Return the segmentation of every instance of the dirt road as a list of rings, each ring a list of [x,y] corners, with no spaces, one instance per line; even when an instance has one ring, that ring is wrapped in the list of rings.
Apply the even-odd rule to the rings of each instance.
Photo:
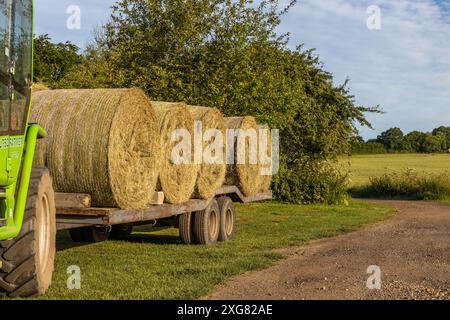
[[[269,269],[247,273],[233,279],[204,299],[285,299],[289,300],[314,299],[450,299],[450,205],[422,202],[386,201],[399,210],[399,214],[385,223],[353,233],[333,238],[314,241],[302,247],[282,250],[289,257]],[[367,272],[368,267],[374,265],[381,269],[381,290],[371,290],[367,288],[367,280],[370,276]],[[374,279],[370,284],[377,284]]]

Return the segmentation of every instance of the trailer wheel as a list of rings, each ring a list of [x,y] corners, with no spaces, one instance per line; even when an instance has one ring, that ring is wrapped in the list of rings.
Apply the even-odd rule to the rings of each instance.
[[[236,210],[233,201],[228,197],[222,197],[218,199],[220,211],[220,224],[219,237],[219,241],[231,241],[233,238],[235,230],[236,214]]]
[[[195,244],[194,226],[195,222],[195,213],[186,213],[181,215],[180,215],[178,219],[179,229],[179,234],[180,238],[183,243],[188,245],[193,244]]]
[[[112,226],[111,232],[110,233],[109,238],[115,240],[126,240],[131,234],[133,229],[133,225],[129,224],[126,224],[122,225],[118,225]]]
[[[217,200],[214,199],[208,207],[204,211],[196,212],[195,215],[195,222],[194,231],[196,243],[204,245],[212,244],[218,241],[220,225],[220,211],[219,206]]]
[[[4,241],[0,241],[0,292],[12,297],[31,297],[43,295],[51,285],[52,276],[54,268],[56,229],[56,221],[54,193],[51,177],[47,169],[37,168],[32,171],[22,229],[18,237],[12,240]]]
[[[108,240],[110,232],[106,227],[97,227],[93,226],[91,227],[86,227],[71,229],[69,231],[71,238],[74,242],[99,243]]]

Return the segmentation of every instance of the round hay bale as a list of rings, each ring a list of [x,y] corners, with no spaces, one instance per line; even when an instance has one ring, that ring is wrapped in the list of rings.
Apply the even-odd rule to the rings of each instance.
[[[42,83],[34,83],[32,86],[32,91],[33,93],[46,90],[50,90],[47,86]]]
[[[172,153],[179,141],[172,141],[172,135],[175,130],[180,129],[184,129],[188,130],[191,140],[191,147],[194,134],[194,121],[186,105],[181,103],[151,102],[158,119],[161,137],[162,159],[162,164],[157,189],[164,192],[165,196],[165,201],[172,204],[179,204],[188,201],[194,192],[197,176],[198,166],[194,164],[191,157],[189,157],[189,163],[175,163],[172,158]],[[180,158],[187,155],[179,154]]]
[[[201,121],[203,133],[204,134],[210,129],[219,130],[222,134],[223,141],[222,148],[221,162],[207,163],[202,159],[199,169],[198,174],[194,197],[204,199],[212,198],[215,194],[216,190],[222,187],[224,183],[226,174],[226,156],[224,151],[226,142],[226,129],[224,117],[220,111],[216,108],[210,108],[195,106],[189,106],[189,109],[195,121]],[[212,137],[208,140],[202,139],[203,149],[204,150],[213,144],[216,138]]]
[[[35,165],[48,167],[52,175],[56,191],[70,193],[86,193],[92,195],[92,206],[107,207],[116,207],[128,209],[145,207],[151,202],[156,186],[160,165],[160,144],[158,123],[153,109],[146,95],[139,89],[96,89],[94,90],[55,90],[39,91],[34,94],[31,115],[31,121],[38,123],[48,131],[48,137],[38,143],[35,160]]]
[[[268,125],[264,124],[265,125],[259,125],[259,129],[261,130],[263,129],[267,130],[267,145],[265,149],[267,151],[265,155],[266,156],[271,159],[269,164],[261,164],[261,169],[267,169],[272,170],[272,142],[271,137],[270,128]],[[261,184],[260,191],[262,192],[266,192],[271,190],[271,185],[273,176],[271,175],[263,175],[261,171],[260,176],[261,174]],[[261,152],[261,145],[259,147]],[[261,131],[260,134],[262,133]],[[261,139],[260,142],[261,143]]]
[[[259,163],[258,150],[258,141],[253,141],[253,144],[246,135],[246,133],[254,132],[257,140],[258,136],[259,128],[254,117],[247,116],[245,117],[235,117],[225,118],[226,126],[228,130],[233,129],[240,129],[238,137],[237,135],[233,141],[234,147],[234,165],[227,165],[226,185],[237,185],[245,196],[252,196],[258,193],[261,187],[261,176],[260,171],[261,167]],[[245,150],[245,154],[241,156],[245,158],[245,162],[240,164],[238,162],[239,158],[238,154],[240,141],[244,144]],[[256,150],[256,161],[250,158],[250,150]],[[231,143],[229,140],[227,144]]]

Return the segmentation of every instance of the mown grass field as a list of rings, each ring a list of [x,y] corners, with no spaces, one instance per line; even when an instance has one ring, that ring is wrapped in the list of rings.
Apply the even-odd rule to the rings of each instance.
[[[102,243],[79,246],[70,241],[67,232],[58,235],[58,248],[53,285],[44,299],[194,299],[206,294],[232,276],[251,270],[267,267],[283,257],[272,250],[277,248],[300,245],[314,239],[333,236],[352,231],[367,225],[383,221],[394,214],[394,210],[387,206],[356,201],[352,201],[349,206],[302,206],[271,203],[238,205],[237,233],[234,242],[219,244],[211,247],[182,245],[178,240],[177,231],[173,229],[152,233],[147,232],[145,227],[140,227],[127,242],[111,241]],[[81,267],[81,290],[67,290],[67,268],[72,265]]]
[[[440,174],[446,172],[450,173],[450,154],[445,154],[387,154],[383,155],[358,155],[347,157],[341,159],[341,166],[348,166],[350,163],[350,169],[351,187],[361,186],[369,183],[371,177],[378,177],[386,173],[397,172],[408,169],[413,169],[419,173],[428,174]]]

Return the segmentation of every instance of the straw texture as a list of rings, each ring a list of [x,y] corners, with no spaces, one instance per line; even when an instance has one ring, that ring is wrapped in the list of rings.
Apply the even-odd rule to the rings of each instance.
[[[163,191],[165,195],[165,201],[172,204],[179,204],[188,201],[193,194],[197,178],[198,166],[194,164],[190,156],[190,163],[174,163],[172,153],[179,141],[172,141],[172,135],[176,129],[185,129],[189,132],[191,140],[191,146],[193,145],[192,141],[194,134],[194,121],[189,110],[185,104],[180,103],[151,102],[157,116],[160,130],[162,154],[162,165],[159,177],[158,191]],[[181,159],[184,154],[179,154]],[[191,149],[191,154],[194,152]]]
[[[270,127],[269,126],[264,124],[265,125],[259,125],[259,130],[263,129],[267,130],[267,135],[266,142],[267,140],[267,145],[265,149],[267,151],[265,156],[269,157],[271,160],[269,164],[265,165],[261,165],[263,169],[264,168],[267,168],[271,170],[272,170],[272,143],[270,131]],[[271,185],[273,176],[271,175],[261,175],[261,182],[260,191],[262,192],[266,192],[271,190]],[[258,147],[261,148],[261,145]]]
[[[259,161],[255,164],[250,164],[249,149],[255,145],[250,145],[250,139],[246,138],[243,136],[247,130],[253,129],[258,137],[259,128],[254,117],[246,116],[248,117],[235,117],[225,118],[226,125],[227,129],[241,129],[240,133],[234,140],[234,165],[227,165],[226,185],[237,185],[245,196],[252,196],[260,192],[261,184],[260,166]],[[238,164],[238,141],[245,141],[245,164]],[[256,149],[258,153],[257,143],[256,141]],[[227,153],[231,151],[227,149]]]
[[[87,193],[92,196],[92,206],[107,207],[117,207],[127,209],[144,207],[151,202],[155,190],[160,167],[160,135],[156,116],[146,95],[139,89],[97,89],[93,90],[49,90],[34,92],[31,121],[38,123],[48,131],[48,137],[38,143],[35,159],[35,164],[39,166],[47,166],[52,174],[56,191],[71,193]]]
[[[189,109],[195,121],[201,121],[203,133],[204,134],[210,129],[219,130],[222,134],[222,152],[223,154],[221,163],[206,163],[203,158],[199,168],[194,197],[202,199],[207,199],[213,197],[215,194],[216,190],[223,186],[225,180],[226,172],[225,146],[226,140],[226,129],[224,117],[218,109],[195,106],[189,106]],[[209,146],[214,144],[214,137],[208,140],[202,138],[203,150],[206,150]]]

